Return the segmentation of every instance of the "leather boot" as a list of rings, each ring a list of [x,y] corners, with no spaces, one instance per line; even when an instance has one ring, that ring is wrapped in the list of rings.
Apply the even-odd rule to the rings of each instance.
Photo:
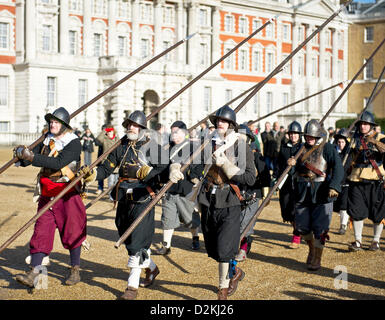
[[[140,286],[143,287],[147,287],[153,284],[154,281],[157,276],[160,272],[157,266],[156,266],[154,270],[152,272],[150,268],[146,268],[145,270],[146,278],[142,281],[140,282]]]
[[[70,270],[70,273],[65,282],[65,284],[70,286],[73,285],[77,284],[81,280],[80,275],[80,266],[78,265],[74,266],[72,266]]]
[[[307,245],[308,243],[309,251],[308,256],[306,262],[308,268],[309,268],[313,260],[315,254],[314,239],[310,239],[312,240],[306,240]]]
[[[34,268],[31,267],[31,270],[28,271],[24,274],[22,274],[16,275],[16,280],[20,283],[30,288],[34,288],[35,286],[35,280],[39,275],[39,271],[35,272]]]
[[[321,261],[323,250],[323,248],[315,247],[315,252],[314,257],[311,264],[308,267],[308,269],[312,271],[316,271],[321,268]]]
[[[244,278],[245,274],[239,267],[235,267],[235,273],[233,277],[230,281],[227,295],[230,296],[235,293],[236,289],[237,291],[238,282],[242,280]]]
[[[218,289],[218,300],[227,300],[228,292],[228,288],[221,288],[223,289]]]
[[[138,294],[138,289],[134,288],[135,287],[128,286],[123,294],[120,298],[122,300],[135,300]]]

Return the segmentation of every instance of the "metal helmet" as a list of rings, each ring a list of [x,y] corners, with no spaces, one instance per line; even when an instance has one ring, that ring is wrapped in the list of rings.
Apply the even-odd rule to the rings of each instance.
[[[248,126],[244,124],[239,124],[237,128],[237,132],[242,133],[240,134],[245,134],[249,139],[250,137],[251,142],[253,142],[255,141],[255,137],[251,130]]]
[[[367,111],[364,111],[361,115],[359,119],[356,124],[357,125],[359,125],[359,123],[364,122],[368,123],[374,126],[378,125],[375,122],[374,116],[371,112]]]
[[[142,128],[147,129],[147,121],[146,117],[142,111],[137,110],[137,111],[132,112],[123,122],[122,124],[124,128],[128,128],[127,127],[130,122],[134,123],[138,125]]]
[[[306,123],[304,130],[304,135],[306,136],[310,136],[316,138],[320,138],[322,137],[324,133],[324,129],[321,126],[318,120],[314,119],[313,119]]]
[[[296,122],[298,121],[293,121],[293,122],[289,124],[288,129],[287,133],[288,132],[289,133],[291,132],[301,134],[303,133],[302,130],[300,123]]]
[[[348,139],[349,135],[348,129],[347,128],[343,128],[339,130],[334,136],[334,141],[338,141],[337,140],[342,138],[346,140]]]
[[[45,120],[49,123],[51,119],[55,120],[61,123],[67,128],[71,129],[72,131],[72,127],[69,125],[70,121],[70,115],[68,111],[65,108],[61,107],[57,109],[52,113],[49,113],[45,115]]]
[[[226,105],[217,110],[218,111],[214,114],[216,115],[210,115],[209,118],[213,125],[216,126],[216,121],[217,119],[221,119],[231,123],[236,127],[237,126],[236,119],[236,114],[232,108],[231,108],[227,105]]]

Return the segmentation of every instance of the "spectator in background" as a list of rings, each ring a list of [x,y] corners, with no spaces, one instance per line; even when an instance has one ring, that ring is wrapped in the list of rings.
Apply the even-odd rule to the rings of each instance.
[[[195,142],[200,140],[199,139],[196,129],[192,129],[189,135],[190,142],[191,141]]]
[[[90,129],[87,127],[84,134],[82,135],[81,140],[82,144],[82,148],[84,155],[84,165],[91,165],[92,159],[92,153],[94,152],[94,148],[95,138]]]
[[[99,140],[95,139],[95,145],[98,146],[98,151],[97,158],[98,158],[104,153],[103,149],[103,145],[102,144]],[[96,193],[98,194],[98,195],[102,193],[104,189],[104,180],[98,180],[98,189]],[[105,130],[107,126],[108,125],[104,124],[101,129],[101,133],[105,133]]]
[[[208,137],[209,133],[210,135],[210,130],[209,130],[207,121],[200,124],[201,131],[200,129],[200,139],[203,140]],[[215,128],[214,129],[215,131]]]
[[[329,134],[328,138],[328,142],[332,144],[333,144],[334,140],[334,136],[335,132],[333,127],[329,127],[328,130],[328,134]]]
[[[255,150],[261,153],[261,148],[260,143],[258,137],[258,129],[252,120],[250,120],[247,124],[248,128],[251,130],[253,135],[254,135],[254,139],[250,144],[250,146],[253,151]]]
[[[81,131],[77,128],[73,128],[73,132],[79,137],[80,140],[81,137]]]
[[[377,133],[381,133],[381,126],[379,125],[378,124],[375,128],[375,130]]]
[[[103,131],[99,134],[97,138],[96,138],[102,146],[103,150],[103,152],[105,152],[111,148],[119,139],[119,138],[113,126],[110,125],[105,128],[104,133]],[[117,172],[113,172],[107,179],[108,179],[108,188],[116,184],[118,178],[118,174]],[[111,195],[110,198],[112,200]]]
[[[215,129],[215,127],[216,126],[213,125],[209,126],[209,134],[213,134],[212,133]]]
[[[159,137],[159,141],[158,141],[161,146],[163,146],[169,143],[169,134],[168,134],[164,125],[160,123],[157,123],[155,127],[156,132],[159,134],[158,139]]]
[[[265,131],[261,133],[261,137],[263,145],[263,154],[265,161],[266,165],[270,171],[274,169],[273,165],[273,161],[276,156],[277,156],[276,149],[276,144],[273,131],[271,129],[271,123],[266,121],[265,126]]]

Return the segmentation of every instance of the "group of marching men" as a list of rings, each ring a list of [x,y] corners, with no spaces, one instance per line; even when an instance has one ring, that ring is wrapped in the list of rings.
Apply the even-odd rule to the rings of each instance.
[[[119,172],[119,179],[111,194],[117,205],[115,223],[121,237],[149,204],[159,190],[170,180],[173,184],[162,199],[163,244],[157,253],[170,254],[173,231],[182,223],[191,229],[192,237],[192,249],[199,249],[198,226],[202,231],[207,255],[218,262],[218,299],[223,300],[235,293],[239,282],[244,278],[245,272],[236,264],[245,259],[250,247],[253,227],[249,227],[244,238],[240,238],[257,209],[263,194],[262,189],[270,184],[270,174],[260,153],[250,147],[255,137],[247,126],[237,124],[235,112],[227,105],[209,117],[216,129],[208,138],[210,140],[199,155],[200,161],[191,161],[186,170],[180,170],[197,148],[189,138],[186,124],[176,120],[171,126],[171,143],[163,147],[148,133],[146,117],[141,111],[133,111],[122,124],[126,132],[120,143],[98,167],[92,169],[87,166],[80,167],[81,144],[78,138],[72,131],[69,113],[64,107],[44,116],[50,128],[43,142],[30,151],[25,145],[14,148],[14,154],[19,160],[18,165],[41,167],[38,177],[38,210],[42,208],[65,188],[74,176],[82,175],[82,185],[88,185],[97,180],[105,179],[114,172]],[[309,270],[319,270],[333,210],[333,203],[337,198],[345,226],[348,219],[342,214],[346,212],[352,221],[356,240],[351,244],[350,249],[356,251],[362,249],[361,237],[364,218],[370,218],[374,224],[374,239],[370,250],[378,250],[385,209],[384,170],[385,136],[372,130],[375,124],[373,114],[364,112],[356,124],[354,135],[349,139],[349,132],[340,131],[335,138],[336,144],[327,143],[326,133],[318,120],[307,121],[303,131],[300,124],[295,121],[288,126],[289,141],[282,145],[278,163],[278,176],[290,165],[290,172],[280,186],[280,202],[283,220],[291,222],[294,228],[293,236],[302,237],[310,247],[306,263]],[[65,285],[74,285],[80,281],[80,259],[82,244],[86,239],[86,211],[81,197],[82,187],[81,183],[70,190],[36,221],[30,244],[30,270],[15,277],[18,282],[30,288],[34,287],[39,274],[39,268],[49,256],[53,246],[55,231],[58,227],[63,247],[69,250],[71,267]],[[137,297],[139,287],[149,287],[160,272],[152,258],[150,249],[155,229],[155,211],[154,206],[124,242],[128,255],[128,266],[130,270],[126,287],[120,299],[132,300]],[[298,159],[294,157],[303,145],[305,150]],[[349,149],[345,167],[340,160]],[[141,278],[141,269],[145,269],[145,278]],[[167,151],[167,161],[162,161]]]

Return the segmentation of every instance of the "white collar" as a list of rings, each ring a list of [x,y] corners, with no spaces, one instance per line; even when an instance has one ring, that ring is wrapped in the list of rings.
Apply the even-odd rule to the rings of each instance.
[[[48,146],[50,141],[50,140],[54,140],[56,150],[59,151],[63,150],[65,146],[69,144],[72,140],[77,139],[78,137],[75,133],[71,132],[66,134],[58,140],[53,134],[49,133],[47,135],[44,141],[43,140],[43,144]]]

